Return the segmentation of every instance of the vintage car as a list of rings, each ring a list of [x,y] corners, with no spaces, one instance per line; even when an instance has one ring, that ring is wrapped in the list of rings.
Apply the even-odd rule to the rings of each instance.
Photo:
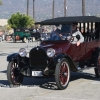
[[[23,41],[21,42],[27,42],[25,41],[29,38],[27,37],[30,37],[30,33],[29,29],[23,28],[15,28],[14,31],[13,42],[15,42],[21,40]]]
[[[40,40],[41,35],[39,31],[36,29],[30,29],[30,34],[32,38],[33,36],[36,41]]]
[[[62,17],[51,19],[46,20],[39,22],[35,23],[37,24],[46,25],[56,25],[61,24],[59,25],[65,24],[63,25],[70,24],[77,22],[78,24],[78,29],[83,32],[82,33],[84,37],[84,42],[82,43],[78,46],[76,44],[72,44],[73,38],[73,36],[70,40],[64,39],[66,40],[54,40],[40,41],[40,45],[33,48],[29,51],[29,56],[27,56],[27,53],[24,47],[19,50],[19,53],[14,53],[8,56],[7,57],[8,64],[7,71],[7,76],[9,83],[15,85],[19,85],[23,82],[23,78],[26,77],[33,77],[38,78],[36,77],[44,78],[55,77],[55,81],[58,88],[58,89],[62,90],[67,88],[68,84],[69,84],[71,71],[74,72],[80,72],[86,69],[94,68],[96,78],[100,78],[100,34],[100,18],[93,16],[77,16],[75,17]],[[83,30],[84,28],[84,32]]]

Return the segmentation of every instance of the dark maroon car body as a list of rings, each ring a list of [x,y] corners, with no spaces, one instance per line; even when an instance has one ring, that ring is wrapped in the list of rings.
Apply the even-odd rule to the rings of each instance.
[[[41,41],[39,46],[32,48],[29,53],[29,57],[22,57],[17,53],[15,53],[7,57],[7,61],[9,61],[8,67],[7,70],[7,75],[9,83],[14,85],[19,84],[22,82],[24,76],[32,77],[42,77],[47,78],[52,76],[55,77],[55,80],[58,88],[61,89],[66,89],[70,80],[70,71],[77,72],[82,71],[85,69],[94,68],[96,76],[97,77],[99,78],[100,76],[100,18],[92,16],[81,16],[77,17],[64,17],[51,19],[35,23],[37,24],[46,25],[69,24],[76,22],[79,24],[79,30],[81,31],[82,28],[84,28],[83,37],[84,35],[84,42],[82,43],[78,46],[76,44],[72,44],[72,42],[68,40],[64,40],[52,41],[51,40],[45,41]],[[54,53],[55,54],[51,57],[47,55],[48,48],[52,50],[48,52],[50,53]],[[33,74],[31,73],[36,71],[40,71],[41,72],[41,76],[40,74],[34,75],[37,73]],[[13,73],[12,77],[11,74],[11,73]],[[15,65],[16,62],[16,67]],[[14,65],[14,69],[13,67]]]
[[[72,42],[64,41],[43,41],[42,43],[41,41],[41,46],[45,48],[45,47],[50,48],[50,47],[55,48],[58,53],[62,53],[65,54],[70,55],[70,56],[73,60],[73,61],[77,62],[78,61],[87,60],[85,59],[90,59],[93,51],[96,51],[94,50],[100,46],[100,41],[96,41],[86,42],[81,43],[81,44],[82,45],[78,46],[75,44],[70,43]],[[59,46],[59,51],[58,49]]]

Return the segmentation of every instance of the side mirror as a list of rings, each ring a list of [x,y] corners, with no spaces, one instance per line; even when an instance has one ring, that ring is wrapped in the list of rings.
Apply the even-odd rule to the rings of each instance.
[[[80,35],[76,35],[77,40],[81,39],[80,38]]]

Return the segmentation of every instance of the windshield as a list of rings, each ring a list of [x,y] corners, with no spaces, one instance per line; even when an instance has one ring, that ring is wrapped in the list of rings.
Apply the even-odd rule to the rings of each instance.
[[[44,41],[57,41],[61,40],[59,41],[64,40],[69,40],[71,37],[71,25],[67,25],[66,24],[62,25],[56,26],[58,25],[54,26],[50,27],[52,28],[48,27],[43,27],[42,29],[41,36],[41,40]]]

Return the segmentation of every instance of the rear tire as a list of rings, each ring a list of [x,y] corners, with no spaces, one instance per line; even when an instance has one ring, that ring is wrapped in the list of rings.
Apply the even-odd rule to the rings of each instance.
[[[70,70],[69,65],[67,59],[63,58],[56,66],[55,71],[55,79],[58,89],[62,90],[67,88],[68,85],[70,80]]]
[[[20,72],[18,66],[18,64],[13,61],[9,62],[7,69],[7,78],[10,84],[13,85],[20,85],[21,84],[23,80],[23,76]]]
[[[26,43],[27,39],[25,36],[22,41],[25,43]]]
[[[97,62],[97,66],[98,67],[94,68],[95,74],[97,78],[100,78],[100,50],[99,52]]]

